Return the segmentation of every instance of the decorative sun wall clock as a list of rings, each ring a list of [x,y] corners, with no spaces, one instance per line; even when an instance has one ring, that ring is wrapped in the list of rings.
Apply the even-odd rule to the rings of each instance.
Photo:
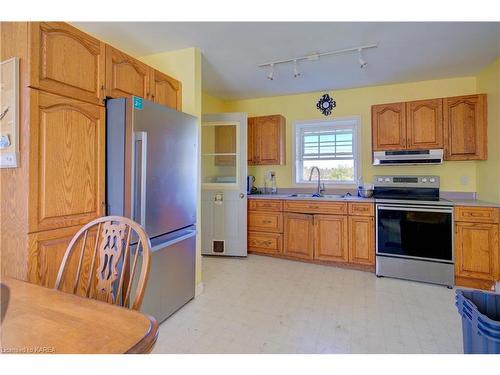
[[[319,100],[316,105],[317,109],[320,110],[323,115],[328,116],[332,113],[333,108],[337,107],[336,106],[336,102],[328,95],[330,94],[324,94]]]

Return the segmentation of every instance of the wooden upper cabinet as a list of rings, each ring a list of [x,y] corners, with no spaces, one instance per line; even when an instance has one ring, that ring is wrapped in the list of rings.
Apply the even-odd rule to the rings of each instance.
[[[138,60],[106,44],[106,96],[113,98],[136,96],[141,97],[146,99],[150,99],[150,88],[151,68]]]
[[[254,152],[255,146],[254,136],[255,124],[255,117],[249,117],[247,123],[247,157],[248,165],[255,165],[255,156]]]
[[[325,215],[315,215],[314,218],[315,236],[314,249],[314,259],[325,261],[333,261],[348,262],[348,223],[347,216]]]
[[[372,143],[373,151],[401,150],[406,148],[406,108],[405,103],[391,103],[391,104],[372,105]]]
[[[349,262],[364,265],[375,265],[375,238],[374,218],[365,216],[349,216]]]
[[[430,100],[423,100],[408,102],[406,104],[406,122],[407,142],[406,147],[409,149],[435,149],[444,147],[443,136],[442,105],[443,99],[432,99]]]
[[[486,113],[487,107],[485,94],[445,98],[443,100],[443,110],[445,149],[445,160],[485,160],[487,157],[487,117]]]
[[[285,118],[280,115],[273,115],[269,116],[262,116],[249,119],[249,130],[252,134],[248,138],[248,150],[252,149],[249,153],[249,164],[254,165],[285,165]]]
[[[97,104],[102,104],[104,99],[105,67],[105,44],[94,38],[65,23],[59,22],[29,22],[29,55],[30,75],[29,86],[61,95]]]
[[[157,70],[151,68],[150,71],[151,76],[150,79],[151,86],[150,91],[150,100],[152,100],[156,103],[161,104],[176,110],[181,111],[182,107],[182,87],[180,82],[169,76]]]
[[[455,276],[462,277],[493,281],[498,280],[498,270],[499,264],[498,245],[498,224],[480,223],[458,222],[455,225]]]
[[[283,255],[304,259],[313,259],[314,253],[314,234],[313,215],[290,213],[284,213],[284,238]]]
[[[29,138],[30,146],[29,169],[30,182],[28,219],[29,219],[29,233],[38,231],[84,224],[104,214],[104,181],[105,111],[104,107],[35,90],[30,90],[30,129]]]

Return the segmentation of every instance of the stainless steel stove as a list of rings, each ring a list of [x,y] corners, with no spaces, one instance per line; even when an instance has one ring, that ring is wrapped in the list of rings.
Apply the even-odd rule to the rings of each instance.
[[[376,205],[376,272],[377,276],[393,277],[445,285],[451,288],[454,284],[453,227],[453,210],[451,202],[440,197],[439,192],[440,181],[438,176],[375,176],[374,183],[374,194]]]

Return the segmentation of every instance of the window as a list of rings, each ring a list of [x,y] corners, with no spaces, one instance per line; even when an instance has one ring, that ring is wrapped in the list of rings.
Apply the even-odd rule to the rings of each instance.
[[[350,118],[322,121],[307,121],[295,123],[295,141],[294,145],[295,161],[294,171],[295,175],[295,183],[309,183],[309,177],[312,169],[315,165],[320,169],[322,182],[333,184],[353,184],[357,182],[360,171],[361,158],[358,145],[359,139],[359,118]]]

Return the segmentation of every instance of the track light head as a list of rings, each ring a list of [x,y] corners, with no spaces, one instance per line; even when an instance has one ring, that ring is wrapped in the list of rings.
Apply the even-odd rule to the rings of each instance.
[[[297,60],[294,60],[294,78],[297,78],[301,76],[301,73],[298,68]]]
[[[273,80],[274,78],[274,63],[271,63],[270,65],[270,69],[268,74],[267,77],[269,80]]]
[[[361,48],[359,49],[358,50],[359,59],[358,60],[360,65],[360,69],[361,69],[365,68],[368,64],[367,63],[363,58],[362,54],[362,50]]]

